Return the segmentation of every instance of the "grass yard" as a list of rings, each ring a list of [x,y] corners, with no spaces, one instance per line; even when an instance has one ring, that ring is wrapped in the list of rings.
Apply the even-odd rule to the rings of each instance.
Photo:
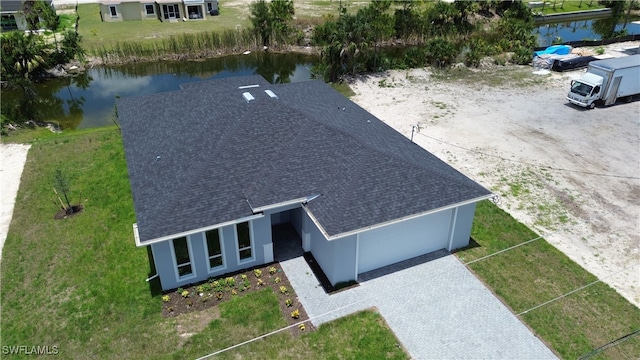
[[[575,359],[587,354],[592,350],[630,333],[640,328],[640,310],[630,303],[605,283],[598,283],[583,290],[522,315],[521,319],[561,357]],[[597,281],[596,277],[592,275],[544,240],[544,238],[469,265],[479,278],[517,314],[592,282]],[[479,246],[457,252],[457,256],[465,263],[538,237],[535,233],[490,202],[486,201],[478,205],[472,233]],[[636,359],[640,353],[640,336],[608,349],[593,358],[626,359]]]
[[[131,227],[135,218],[120,133],[114,127],[54,134],[47,131],[25,132],[3,140],[33,143],[23,174],[10,229],[4,248],[1,266],[1,346],[57,346],[60,358],[88,359],[103,358],[159,359],[196,358],[280,328],[286,324],[273,291],[261,291],[237,298],[205,311],[166,318],[161,315],[162,300],[160,294],[153,294],[145,280],[150,273],[146,250],[135,247]],[[390,359],[406,359],[406,355],[380,315],[373,312],[362,312],[322,326],[315,332],[295,338],[287,331],[222,354],[221,358],[289,358],[293,359],[372,358],[383,354]],[[60,169],[69,182],[71,202],[75,204],[81,199],[85,211],[62,221],[52,219],[58,208],[52,188],[56,169]]]
[[[602,5],[596,0],[545,0],[544,3],[544,7],[539,6],[532,9],[535,12],[541,12],[545,15],[579,11],[585,11],[606,8]],[[530,0],[526,2],[544,2],[541,0]]]
[[[225,7],[221,0],[220,16],[207,16],[207,20],[199,21],[181,21],[170,23],[157,20],[109,22],[102,22],[100,18],[100,12],[98,4],[84,4],[78,5],[78,15],[80,19],[78,30],[81,36],[84,48],[91,53],[98,48],[104,47],[108,48],[121,41],[137,41],[141,42],[156,39],[167,38],[173,35],[217,31],[249,27],[250,23],[246,12],[237,7]]]

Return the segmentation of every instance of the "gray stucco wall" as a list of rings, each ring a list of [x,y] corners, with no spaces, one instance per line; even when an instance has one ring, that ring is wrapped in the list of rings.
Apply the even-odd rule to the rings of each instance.
[[[265,248],[270,249],[272,254],[272,245],[270,217],[267,216],[251,221],[253,247],[252,252],[254,260],[239,263],[238,250],[236,242],[235,227],[232,225],[221,228],[221,237],[224,265],[221,269],[209,272],[207,254],[205,248],[204,233],[197,233],[187,236],[187,240],[191,247],[191,259],[194,276],[183,279],[177,279],[175,262],[172,256],[170,241],[161,242],[151,245],[157,272],[159,276],[163,290],[168,290],[205,280],[211,277],[218,277],[226,273],[248,268],[268,262],[273,260],[265,256]]]
[[[330,282],[334,285],[341,282],[355,280],[356,276],[355,260],[356,258],[356,235],[353,235],[335,240],[328,241],[305,212],[302,214],[303,228],[309,232],[310,240],[310,250],[316,260],[323,270]]]
[[[459,207],[457,213],[455,222],[455,226],[453,230],[451,246],[448,250],[450,251],[464,247],[468,245],[476,207],[476,203],[472,203],[464,206]]]

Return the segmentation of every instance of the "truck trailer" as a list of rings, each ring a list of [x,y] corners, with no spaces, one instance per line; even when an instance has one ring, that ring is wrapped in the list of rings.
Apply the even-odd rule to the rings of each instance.
[[[626,98],[630,100],[634,95],[640,94],[640,54],[594,61],[589,63],[586,73],[580,79],[571,81],[571,87],[566,99],[573,104],[590,109],[592,109],[596,106],[596,102],[602,103],[606,106],[614,104],[618,98]]]

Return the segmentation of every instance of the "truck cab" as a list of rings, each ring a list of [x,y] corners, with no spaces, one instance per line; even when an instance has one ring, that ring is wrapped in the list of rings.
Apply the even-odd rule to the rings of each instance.
[[[601,99],[601,90],[603,82],[603,77],[592,73],[587,72],[578,80],[573,80],[571,83],[571,87],[566,99],[572,103],[579,106],[591,109],[595,108],[595,101]]]

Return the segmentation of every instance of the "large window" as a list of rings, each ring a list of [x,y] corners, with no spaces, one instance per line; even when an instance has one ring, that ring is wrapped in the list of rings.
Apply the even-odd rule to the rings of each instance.
[[[223,248],[222,245],[219,229],[213,229],[215,230],[206,231],[205,233],[206,247],[210,270],[219,270],[224,268]]]
[[[145,4],[145,9],[146,15],[154,15],[155,13],[155,8],[154,4]]]
[[[163,5],[164,20],[165,19],[175,19],[180,17],[180,15],[178,5]]]
[[[249,222],[245,222],[236,224],[236,230],[238,250],[239,260],[240,263],[248,261],[253,260],[252,241],[250,233],[250,226]]]
[[[175,256],[177,272],[179,279],[193,274],[193,271],[191,259],[191,253],[189,244],[186,237],[182,237],[173,240],[173,249]]]
[[[115,6],[109,6],[109,9],[111,17],[117,17],[117,7]]]

